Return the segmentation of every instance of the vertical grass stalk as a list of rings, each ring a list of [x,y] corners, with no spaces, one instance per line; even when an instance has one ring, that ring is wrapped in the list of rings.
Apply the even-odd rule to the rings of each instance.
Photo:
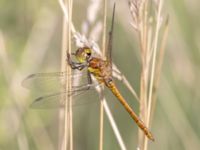
[[[72,98],[71,96],[67,96],[69,97],[65,100],[68,100],[69,102],[69,130],[70,130],[69,135],[70,139],[69,137],[70,148],[68,149],[73,150],[73,118],[72,103]],[[71,28],[72,16],[73,4],[73,0],[68,0],[68,9],[69,13],[68,11],[69,16],[68,31],[68,47],[67,52],[71,54]],[[67,91],[71,91],[72,85],[72,81],[70,77],[71,72],[71,68],[70,67],[67,63],[66,61],[66,69],[67,69],[69,73],[66,75],[68,75],[67,79],[68,83],[67,88],[68,86]]]
[[[161,0],[152,1],[144,0],[140,1],[134,0],[130,0],[129,3],[130,10],[132,18],[132,25],[138,34],[139,39],[140,43],[141,59],[141,65],[140,86],[140,116],[148,128],[150,128],[150,119],[151,121],[153,111],[152,106],[153,105],[155,106],[156,97],[156,93],[158,85],[158,81],[160,74],[161,68],[164,52],[164,47],[166,39],[168,23],[167,22],[164,31],[163,38],[161,42],[162,43],[161,47],[160,52],[158,47],[159,45],[158,41],[159,41],[160,30],[162,23],[162,18],[161,14],[163,1]],[[147,150],[148,146],[148,140],[141,131],[139,131],[138,140],[138,148],[142,150]],[[160,53],[159,57],[163,57],[161,58],[157,58],[159,52]],[[152,19],[154,19],[155,23],[152,23]]]
[[[65,78],[66,78],[67,83],[63,83],[66,84],[66,85],[64,90],[69,91],[71,88],[72,81],[69,75],[71,74],[71,69],[68,65],[66,61],[66,52],[71,53],[71,33],[72,7],[73,2],[72,0],[68,0],[66,5],[65,6],[65,2],[61,0],[59,2],[64,12],[65,16],[64,15],[63,22],[63,31],[62,50],[62,71],[66,71],[68,72]],[[62,129],[64,129],[64,131],[63,136],[61,136],[59,137],[63,137],[61,149],[64,150],[73,150],[73,129],[72,110],[72,97],[68,96],[66,96],[65,99],[64,118],[64,128],[62,128],[62,125],[60,125],[61,129],[59,129],[61,133]],[[64,115],[63,114],[61,109],[60,115]],[[60,121],[60,123],[63,123],[63,121]],[[67,9],[66,9],[66,6],[69,8]],[[69,15],[66,16],[66,13],[67,14]],[[67,11],[65,10],[68,10],[68,13]]]
[[[67,125],[69,125],[65,122],[65,118],[67,120],[66,116],[65,115],[67,111],[67,107],[63,108],[65,109],[61,108],[60,107],[59,114],[59,143],[60,141],[59,145],[59,149],[61,150],[65,150],[67,146],[68,133],[66,132],[68,132]],[[61,62],[61,71],[63,71],[64,73],[66,66],[66,56],[67,40],[67,28],[66,19],[64,15],[63,19],[62,40],[62,45]],[[66,99],[64,96],[63,99]],[[65,88],[64,90],[66,90]]]
[[[148,128],[149,126],[150,128],[150,119],[152,104],[152,100],[153,86],[155,75],[156,59],[157,58],[158,44],[159,32],[161,23],[160,20],[161,16],[162,4],[163,3],[162,0],[159,0],[158,3],[158,9],[156,21],[157,21],[156,24],[154,39],[153,48],[153,52],[151,70],[150,84],[149,88],[148,99],[147,118],[146,123]],[[144,146],[144,150],[147,150],[148,145],[148,141],[147,137],[145,137]]]
[[[103,141],[104,133],[103,135],[104,131],[104,112],[103,101],[105,101],[104,94],[103,96],[104,92],[103,93],[104,89],[103,87],[102,90],[100,92],[100,129],[99,133],[100,131],[99,136],[99,150],[103,150]],[[106,43],[106,26],[107,20],[106,22],[107,18],[107,0],[104,0],[104,7],[103,5],[104,10],[103,27],[102,44],[102,52],[104,59],[106,55],[106,47],[105,49]]]
[[[62,8],[63,14],[64,14],[66,23],[71,26],[70,28],[72,35],[73,35],[77,46],[86,45],[93,47],[93,45],[90,45],[91,42],[84,38],[80,33],[76,31],[72,21],[69,21],[69,12],[68,10],[69,8],[65,6],[63,0],[58,0],[61,8]],[[122,150],[126,150],[126,147],[118,129],[113,117],[111,113],[107,103],[103,94],[104,93],[100,94],[101,100],[102,98],[101,103],[103,103],[103,107],[110,123],[111,125],[116,138],[119,145]],[[107,14],[107,9],[106,11],[107,5],[107,0],[105,0],[104,13],[104,27],[102,43],[102,52],[105,53],[106,47],[105,49],[106,41],[106,22],[105,22]],[[65,115],[66,119],[65,119],[67,127],[66,125],[65,128],[65,136],[63,139],[65,143],[61,145],[65,148],[62,148],[62,150],[64,150],[69,147],[66,142],[67,142],[69,137],[66,135],[69,135],[70,134],[67,128],[69,128],[67,122],[68,118],[66,117],[69,115]],[[100,122],[100,135],[99,140],[100,138],[99,145],[99,149],[103,149],[103,117],[102,117]],[[63,55],[66,55],[65,51],[65,47],[67,47],[68,46],[63,46]],[[94,51],[98,53],[98,48],[97,50],[95,44],[94,46]],[[69,44],[69,39],[68,37],[62,41],[66,41],[67,40]],[[64,111],[66,111],[65,114],[67,114],[67,109]],[[98,90],[98,88],[97,87],[97,92],[100,93]],[[118,70],[119,74],[122,74],[119,72]],[[65,43],[62,44],[65,45]],[[103,110],[102,107],[101,110]],[[65,63],[64,61],[63,63]]]

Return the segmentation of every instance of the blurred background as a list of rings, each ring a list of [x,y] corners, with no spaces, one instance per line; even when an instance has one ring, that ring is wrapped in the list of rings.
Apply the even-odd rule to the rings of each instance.
[[[58,2],[54,0],[36,0],[32,1],[18,0],[13,1],[1,0],[0,3],[0,150],[56,150],[59,144],[58,131],[58,109],[31,109],[29,106],[36,96],[38,91],[29,91],[21,86],[21,82],[27,75],[37,72],[50,72],[59,71],[61,67],[62,19],[62,12]],[[170,15],[170,26],[162,72],[158,97],[152,128],[156,141],[149,144],[149,149],[154,150],[196,150],[200,149],[200,121],[199,117],[200,109],[200,71],[199,67],[200,63],[200,15],[199,13],[200,5],[198,0],[172,0],[164,2],[164,7],[163,16]],[[140,66],[139,45],[135,32],[130,24],[130,14],[127,1],[117,1],[113,48],[113,60],[120,70],[125,75],[137,92],[139,92]],[[97,102],[79,106],[74,108],[74,150],[93,150],[98,149],[99,127],[99,104],[97,99]],[[137,135],[138,129],[136,125],[115,98],[108,92],[108,102],[121,134],[128,150],[137,148]],[[73,22],[76,30],[82,33],[91,12],[87,12],[93,0],[74,0],[73,9]],[[106,116],[105,118],[104,145],[104,150],[116,150],[120,149]],[[101,46],[101,42],[96,34],[100,34],[98,26],[102,21],[102,5],[99,3],[99,10],[93,22],[88,25],[90,31],[90,36]],[[119,82],[120,89],[136,112],[138,113],[139,104],[135,101],[130,92]],[[113,0],[108,2],[108,25],[111,18]]]

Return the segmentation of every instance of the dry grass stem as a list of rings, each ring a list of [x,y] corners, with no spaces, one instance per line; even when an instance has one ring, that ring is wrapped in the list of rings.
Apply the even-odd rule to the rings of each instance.
[[[161,73],[162,65],[164,57],[165,49],[165,47],[167,39],[169,27],[169,17],[168,15],[165,23],[164,30],[163,28],[164,32],[161,40],[161,45],[160,47],[159,54],[155,70],[155,77],[158,77],[154,79],[154,84],[152,85],[154,85],[152,93],[152,105],[151,109],[152,109],[151,111],[149,124],[151,125],[153,113],[155,112],[156,100],[158,89]]]
[[[93,149],[97,150],[112,149],[132,150],[169,149],[173,148],[177,150],[188,149],[200,149],[200,121],[198,117],[200,100],[200,68],[200,33],[199,26],[196,20],[200,17],[198,0],[192,1],[136,0],[121,1],[95,0],[80,1],[66,0],[57,0],[55,1],[7,1],[1,4],[0,39],[0,109],[0,139],[0,149],[12,150],[16,149],[23,150],[39,149],[44,150],[73,150],[78,149],[89,150]],[[103,63],[103,75],[112,75],[113,79],[118,90],[107,84],[99,82],[98,70],[92,69],[99,62],[93,57],[107,60],[108,65],[112,62],[111,71]],[[113,43],[110,47],[107,41],[112,41],[110,30],[114,2],[116,5],[116,9],[113,36]],[[89,47],[92,51],[91,56],[88,50],[82,58],[77,52],[78,48]],[[67,52],[71,53],[72,66],[67,63]],[[132,102],[129,108],[125,101],[130,98]],[[132,80],[127,79],[125,74],[132,75]],[[87,71],[91,71],[92,80],[88,77]],[[107,51],[113,47],[112,56]],[[124,102],[119,92],[124,96]],[[170,12],[170,23],[169,19],[168,12]],[[104,81],[111,83],[109,79]]]
[[[157,16],[156,20],[157,22],[156,21],[156,26],[154,38],[153,49],[152,64],[151,68],[150,85],[149,84],[148,104],[147,115],[147,119],[146,124],[147,122],[147,127],[150,127],[150,120],[152,108],[153,100],[152,98],[153,90],[155,75],[156,62],[158,50],[158,42],[160,27],[161,23],[160,20],[161,16],[162,4],[163,3],[162,0],[159,0]],[[145,136],[144,146],[144,150],[147,150],[148,144],[148,140]],[[158,77],[159,76],[155,77],[158,78]]]
[[[117,126],[111,112],[105,99],[101,102],[103,102],[104,109],[105,111],[109,121],[114,132],[116,138],[121,150],[127,150],[127,149],[122,138]]]
[[[68,136],[68,132],[66,135],[66,131],[67,133],[68,131],[66,127],[67,125],[65,121],[65,113],[66,109],[64,109],[60,108],[59,113],[59,143],[60,141],[59,146],[59,150],[65,150],[65,147],[67,147],[67,143],[65,143],[69,140],[67,140]],[[67,18],[63,17],[63,23],[62,40],[62,46],[61,63],[61,71],[64,72],[65,70],[66,53],[67,41],[67,28],[66,19]],[[67,130],[64,132],[62,131]],[[66,98],[64,97],[63,97],[64,99]]]
[[[69,125],[70,137],[69,141],[70,145],[70,150],[73,150],[73,118],[72,103],[72,98],[71,96],[67,96],[69,97],[65,100],[68,100],[69,102]],[[68,5],[69,17],[68,32],[68,47],[67,52],[71,54],[72,51],[71,46],[71,33],[72,23],[71,25],[72,19],[73,4],[73,0],[68,0]],[[71,91],[72,87],[72,81],[70,77],[71,72],[71,68],[67,63],[66,61],[66,68],[68,69],[66,69],[68,73],[68,78],[67,76],[68,80],[66,81],[69,81],[67,87],[67,91]]]
[[[77,47],[80,47],[86,45],[92,48],[95,52],[101,56],[103,56],[103,55],[98,46],[94,41],[87,40],[87,38],[83,35],[82,35],[76,31],[74,26],[73,25],[72,21],[69,23],[69,18],[68,14],[69,14],[66,7],[64,7],[64,4],[62,0],[59,0],[59,2],[60,4],[66,19],[66,23],[71,24],[71,32],[73,36]],[[119,131],[116,124],[115,123],[114,119],[113,119],[108,106],[106,102],[103,97],[103,106],[110,122],[113,130],[117,139],[118,142],[121,148],[121,149],[125,150],[126,148],[122,139]],[[130,85],[130,84],[123,74],[115,67],[118,73],[116,74],[120,75],[118,74],[122,75],[121,79],[120,79],[127,87],[136,98],[137,100],[139,99],[135,91]],[[102,137],[104,136],[100,135],[100,141],[99,148],[102,149],[103,147],[103,145],[101,143],[103,143]],[[103,35],[103,36],[102,47],[106,47],[104,45],[105,35]],[[105,23],[104,21],[104,25],[103,29],[105,30],[104,33],[105,31],[106,33],[105,27]],[[100,133],[103,132],[103,129],[100,129]],[[113,74],[115,78],[118,75],[114,74]],[[104,20],[106,19],[106,15],[104,15]],[[103,125],[99,125],[102,127],[103,127]],[[104,10],[105,12],[106,14],[106,10]],[[101,117],[101,121],[103,120]],[[87,32],[87,29],[83,29],[86,30]],[[105,51],[105,48],[101,48],[104,49]],[[119,79],[118,76],[117,79]],[[86,28],[88,27],[83,27]],[[113,65],[115,66],[114,63]]]
[[[69,13],[68,15],[69,11],[68,13],[68,8],[66,8],[64,0],[58,0],[62,10],[64,14],[65,20],[66,18],[66,23],[68,23],[72,24],[71,25],[70,29],[71,27],[71,31],[74,35],[76,31],[74,26],[72,22],[70,23],[69,20]]]
[[[140,101],[140,100],[136,92],[127,79],[119,70],[115,64],[112,64],[113,73],[112,71],[112,73],[113,77],[122,82],[129,90],[139,103]]]
[[[99,150],[103,150],[103,143],[104,137],[103,139],[104,133],[103,135],[104,127],[104,114],[103,101],[105,101],[105,97],[103,95],[104,88],[103,87],[100,93],[99,92],[100,96],[100,131],[99,136],[100,134],[99,141]],[[102,52],[104,59],[106,54],[106,53],[105,49],[106,51],[106,28],[107,20],[106,22],[107,18],[107,0],[104,0],[104,4],[103,6],[104,10],[103,27],[102,42]]]
[[[69,22],[68,23],[67,25],[66,22],[63,22],[63,33],[62,52],[62,64],[64,71],[66,70],[68,73],[65,78],[66,78],[67,83],[66,84],[65,90],[68,91],[72,90],[71,89],[72,82],[70,77],[71,69],[68,65],[66,61],[66,49],[68,53],[71,53],[71,27],[72,11],[72,7],[73,1],[69,0],[67,2],[68,5],[65,6],[64,1],[59,1],[64,12],[70,15],[65,15],[65,19],[62,20]],[[72,97],[66,95],[65,100],[64,119],[64,132],[62,145],[61,149],[64,150],[68,149],[73,150],[73,129],[72,110]],[[61,116],[63,114],[62,109],[60,113]],[[66,6],[68,7],[67,11],[65,11]],[[63,129],[59,129],[60,131]],[[63,121],[59,122],[62,123],[62,122]]]
[[[103,139],[104,135],[103,133],[104,131],[104,114],[103,101],[106,99],[103,97],[103,93],[102,90],[100,94],[99,92],[100,96],[100,122],[99,137],[99,150],[103,150],[103,143],[104,137]]]
[[[152,116],[152,105],[155,105],[155,101],[156,97],[154,93],[156,93],[157,89],[153,89],[157,83],[158,82],[157,80],[155,84],[155,80],[159,78],[160,75],[162,60],[163,62],[164,48],[166,40],[166,31],[164,31],[163,38],[161,42],[163,43],[161,46],[160,52],[158,50],[158,45],[160,31],[162,23],[162,6],[163,2],[162,0],[154,1],[152,8],[150,7],[149,6],[151,2],[147,0],[141,1],[140,3],[136,0],[132,0],[130,1],[129,2],[129,6],[132,18],[132,20],[131,24],[135,30],[138,34],[139,39],[140,43],[141,57],[141,67],[142,65],[140,80],[140,116],[141,118],[145,123],[148,128],[150,127],[150,119]],[[139,135],[138,148],[144,150],[142,149],[147,150],[148,146],[148,140],[141,131],[139,131]],[[153,9],[156,13],[152,16],[149,12],[152,11],[149,9]],[[157,54],[160,53],[160,57],[162,57],[163,58],[158,58],[159,61],[157,61]],[[152,19],[155,19],[155,27],[152,21]],[[163,30],[167,30],[168,26],[167,24],[167,28]],[[158,70],[156,67],[160,67]]]

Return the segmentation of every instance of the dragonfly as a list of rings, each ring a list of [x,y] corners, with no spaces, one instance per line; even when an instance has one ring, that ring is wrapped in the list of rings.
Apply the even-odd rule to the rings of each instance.
[[[116,98],[122,105],[125,110],[127,111],[130,116],[144,133],[150,140],[154,141],[154,139],[153,135],[146,126],[144,122],[139,118],[127,102],[118,89],[114,81],[112,73],[112,59],[111,55],[112,51],[112,41],[113,37],[114,21],[115,8],[115,4],[114,4],[112,16],[111,28],[109,33],[106,59],[104,59],[100,57],[93,56],[94,52],[94,50],[88,46],[79,47],[75,52],[71,54],[67,53],[67,62],[71,69],[81,71],[86,70],[87,72],[87,81],[88,83],[84,86],[73,87],[72,91],[65,92],[60,92],[40,97],[36,99],[33,103],[35,103],[45,101],[50,101],[51,99],[55,99],[54,100],[60,96],[68,94],[72,96],[74,96],[78,94],[76,93],[80,93],[90,89],[98,85],[102,85],[108,88]],[[58,83],[60,78],[65,76],[67,72],[58,72],[56,73],[44,73],[32,74],[27,77],[23,82],[25,86],[32,82],[41,81],[46,78],[50,78],[53,77],[57,79],[58,79]],[[96,79],[98,84],[93,83],[93,79],[92,76]],[[72,60],[72,56],[75,57],[76,61]],[[76,74],[75,77],[73,78],[76,78]]]

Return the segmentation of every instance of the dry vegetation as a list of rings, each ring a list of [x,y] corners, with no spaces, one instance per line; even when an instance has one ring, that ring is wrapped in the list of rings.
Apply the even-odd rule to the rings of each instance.
[[[43,2],[38,1],[13,3],[3,0],[0,4],[2,21],[0,23],[0,79],[1,105],[0,118],[1,122],[0,129],[0,149],[19,150],[43,149],[53,150],[57,149],[62,150],[119,149],[125,150],[134,149],[145,150],[149,149],[178,150],[199,149],[200,123],[198,119],[199,107],[199,60],[199,36],[200,38],[198,15],[199,6],[197,0],[191,2],[154,0],[133,0],[116,2],[116,13],[113,50],[114,63],[113,68],[118,72],[114,76],[119,79],[122,93],[132,93],[125,98],[132,104],[133,108],[152,132],[155,138],[155,142],[150,142],[131,120],[131,119],[116,100],[114,96],[107,94],[104,98],[104,91],[99,91],[101,103],[73,108],[71,102],[73,101],[71,97],[66,97],[67,101],[65,109],[47,110],[32,110],[28,107],[35,97],[34,91],[28,91],[21,86],[21,82],[26,75],[36,72],[48,72],[62,70],[70,71],[66,62],[66,50],[73,51],[78,47],[85,45],[92,47],[98,55],[105,56],[107,34],[110,28],[113,1],[101,0],[75,1],[71,0],[61,1],[63,0]],[[66,90],[70,90],[72,83],[67,76]],[[170,12],[170,31],[169,28],[169,19],[166,12]]]

